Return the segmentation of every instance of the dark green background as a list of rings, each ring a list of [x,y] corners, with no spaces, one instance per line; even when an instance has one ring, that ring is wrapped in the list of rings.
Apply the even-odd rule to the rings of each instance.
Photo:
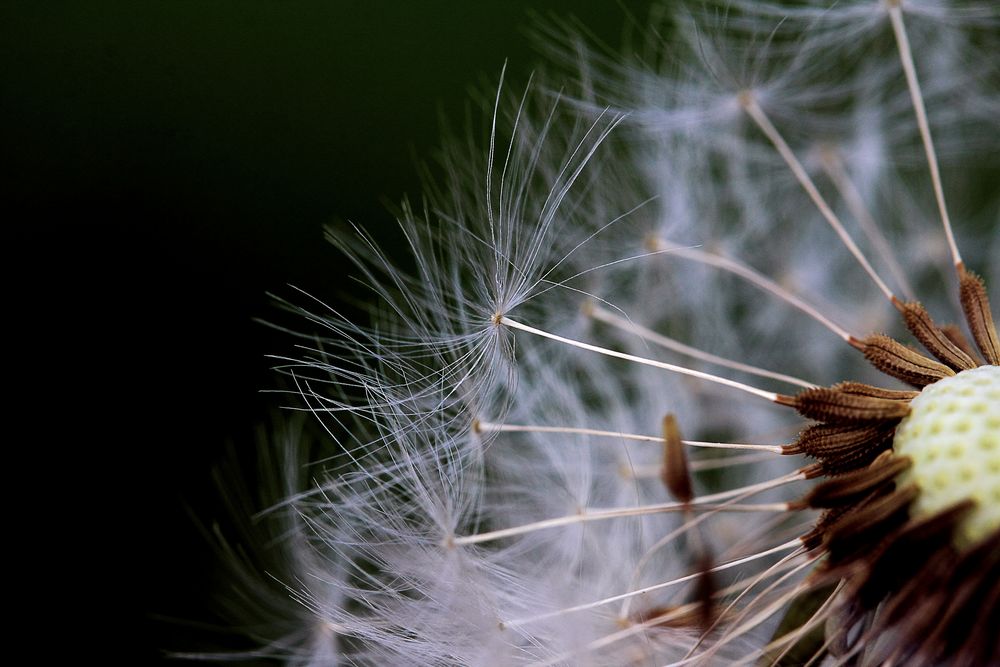
[[[45,637],[35,651],[94,657],[98,663],[127,664],[158,660],[162,650],[205,647],[204,630],[159,619],[165,617],[212,622],[211,595],[220,580],[213,556],[185,509],[207,523],[221,513],[209,471],[223,460],[226,442],[252,459],[254,431],[276,401],[259,390],[275,386],[266,353],[289,353],[292,341],[252,321],[275,313],[265,291],[292,296],[291,283],[334,303],[347,288],[345,264],[322,239],[322,225],[341,218],[356,221],[380,235],[394,223],[384,204],[420,192],[413,156],[426,155],[437,143],[440,116],[462,119],[472,84],[494,80],[509,57],[512,81],[523,83],[536,58],[526,31],[529,10],[577,18],[614,44],[627,19],[619,3],[477,1],[247,2],[21,2],[0,4],[3,190],[10,391],[14,392],[5,467],[12,486],[25,488],[8,512],[9,549],[23,569],[13,568],[13,588],[30,587],[21,615],[25,630]]]

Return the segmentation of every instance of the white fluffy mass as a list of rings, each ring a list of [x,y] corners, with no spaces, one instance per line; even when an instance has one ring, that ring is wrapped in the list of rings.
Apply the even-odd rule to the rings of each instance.
[[[784,613],[780,587],[808,573],[794,543],[814,517],[779,509],[808,486],[787,476],[806,462],[775,452],[799,430],[800,418],[756,394],[672,369],[703,371],[768,392],[791,392],[811,384],[876,378],[841,335],[898,329],[893,307],[842,241],[754,113],[762,113],[888,290],[919,297],[933,313],[954,314],[952,263],[889,11],[900,4],[936,150],[947,207],[965,263],[999,286],[998,179],[1000,164],[1000,14],[992,2],[729,2],[668,3],[643,19],[627,50],[602,50],[573,28],[554,22],[536,27],[549,74],[526,83],[499,78],[483,124],[448,142],[422,200],[402,204],[398,223],[412,254],[407,272],[360,228],[330,233],[370,290],[371,320],[355,323],[322,304],[292,299],[311,322],[303,354],[282,367],[340,452],[324,465],[290,458],[294,482],[269,513],[283,523],[275,538],[289,553],[282,569],[240,585],[269,591],[264,617],[282,620],[254,625],[261,651],[295,665],[577,665],[754,664]],[[673,499],[663,480],[662,419],[674,413],[684,437],[696,442],[764,445],[754,448],[687,446],[695,497],[691,507]],[[710,554],[715,594],[733,612],[705,636],[697,621],[701,559]]]

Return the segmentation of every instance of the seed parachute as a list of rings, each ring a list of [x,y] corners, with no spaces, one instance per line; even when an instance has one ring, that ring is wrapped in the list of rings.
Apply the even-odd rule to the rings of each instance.
[[[371,320],[358,323],[321,304],[292,300],[311,325],[300,355],[282,363],[299,409],[324,428],[330,454],[318,461],[288,439],[281,440],[286,484],[263,516],[274,525],[273,566],[231,558],[259,655],[295,665],[983,665],[1000,663],[1000,344],[987,288],[1000,279],[1000,11],[995,3],[900,0],[770,2],[667,3],[631,25],[625,48],[599,46],[577,24],[548,20],[534,30],[549,67],[524,85],[501,75],[483,124],[448,140],[420,203],[403,202],[397,215],[415,268],[405,272],[363,228],[331,228],[329,238],[355,264],[371,305]]]

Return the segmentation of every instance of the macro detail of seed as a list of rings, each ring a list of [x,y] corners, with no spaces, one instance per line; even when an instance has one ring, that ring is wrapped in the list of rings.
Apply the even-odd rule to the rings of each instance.
[[[276,632],[250,618],[258,657],[291,665],[693,665],[964,667],[998,664],[997,611],[1000,607],[1000,341],[987,289],[1000,289],[996,225],[1000,191],[988,182],[1000,156],[996,124],[999,4],[996,0],[679,0],[669,0],[642,19],[629,16],[622,52],[559,18],[534,27],[545,54],[557,58],[525,82],[505,69],[476,94],[484,113],[448,130],[453,135],[421,170],[426,191],[394,208],[400,234],[392,239],[354,224],[333,226],[328,236],[356,267],[358,321],[301,293],[310,330],[299,332],[300,358],[276,356],[297,413],[311,415],[323,448],[296,431],[262,467],[268,476],[266,552],[280,558],[278,570],[223,542],[240,582],[267,571],[259,602]]]
[[[958,526],[955,539],[961,547],[974,543],[1000,527],[1000,366],[982,366],[939,381],[929,386],[911,402],[911,412],[898,426],[894,447],[897,454],[910,457],[914,465],[898,477],[900,485],[915,482],[921,491],[911,510],[918,517],[935,513],[971,497],[976,506]]]

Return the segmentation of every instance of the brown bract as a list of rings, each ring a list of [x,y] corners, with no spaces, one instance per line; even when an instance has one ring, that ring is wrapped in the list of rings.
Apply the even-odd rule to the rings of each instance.
[[[890,390],[846,381],[829,387],[810,388],[794,396],[780,396],[777,401],[818,422],[806,427],[784,453],[804,454],[817,460],[826,478],[790,508],[822,510],[814,528],[801,538],[805,548],[823,560],[807,583],[807,591],[835,590],[834,608],[826,627],[826,650],[852,664],[937,665],[992,665],[1000,657],[998,603],[1000,596],[1000,529],[964,551],[955,546],[954,531],[975,504],[970,498],[930,516],[911,516],[910,507],[921,491],[915,484],[900,486],[896,477],[911,465],[910,458],[893,453],[894,431],[919,392]],[[961,300],[966,321],[984,364],[957,327],[939,327],[919,302],[896,303],[906,325],[931,356],[926,355],[879,333],[865,338],[859,347],[873,367],[918,389],[975,366],[1000,364],[1000,347],[983,280],[959,266]]]
[[[798,471],[801,479],[823,478],[804,497],[788,504],[788,510],[821,510],[813,528],[800,538],[804,551],[820,564],[807,579],[793,608],[826,606],[825,638],[798,630],[803,621],[791,609],[773,644],[779,647],[785,634],[793,639],[777,657],[765,654],[777,664],[798,664],[796,655],[818,659],[827,652],[848,664],[936,665],[986,665],[1000,657],[996,628],[1000,623],[997,609],[1000,587],[1000,529],[965,550],[956,546],[955,530],[976,504],[970,497],[929,516],[911,516],[911,506],[921,493],[917,484],[899,484],[899,475],[912,466],[911,458],[894,453],[894,434],[923,388],[963,371],[997,363],[996,331],[983,281],[959,266],[963,310],[978,353],[956,325],[938,326],[921,303],[892,300],[908,329],[930,354],[925,354],[881,333],[850,341],[875,368],[919,390],[897,390],[851,381],[806,389],[794,395],[776,395],[775,401],[816,422],[805,427],[794,442],[782,447],[782,455],[804,455],[816,461]],[[674,607],[652,607],[636,612],[630,620],[653,627],[700,630],[704,642],[734,613],[733,606],[715,608],[723,593],[712,584],[710,553],[696,530],[692,537],[696,583],[692,603]],[[663,421],[664,454],[661,478],[671,495],[687,505],[694,497],[687,459],[676,418],[668,414]],[[826,602],[809,601],[817,595]]]

